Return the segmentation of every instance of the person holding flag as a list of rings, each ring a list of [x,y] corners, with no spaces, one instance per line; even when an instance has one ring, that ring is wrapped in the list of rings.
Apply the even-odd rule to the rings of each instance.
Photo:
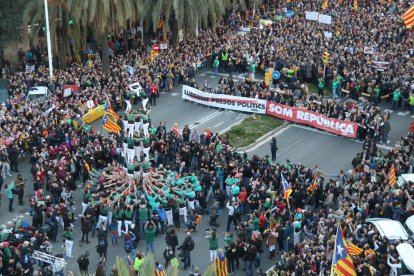
[[[291,186],[287,181],[282,172],[281,174],[281,179],[283,188],[284,198],[286,199],[288,206],[289,210],[290,209],[290,205],[289,198],[292,192],[292,190]]]
[[[215,270],[216,276],[228,276],[228,272],[227,268],[228,268],[226,255],[225,257],[223,250],[223,249],[220,248],[218,251],[218,255],[216,257],[214,262],[215,264]]]
[[[110,132],[119,133],[121,129],[119,125],[115,122],[119,120],[119,116],[114,112],[109,101],[110,100],[106,100],[104,110],[104,115],[102,121],[102,127],[109,131]],[[111,115],[112,119],[109,118]]]
[[[353,262],[349,253],[348,245],[340,225],[338,224],[336,235],[332,264],[331,271],[331,275],[340,276],[356,276],[355,266],[354,268]]]

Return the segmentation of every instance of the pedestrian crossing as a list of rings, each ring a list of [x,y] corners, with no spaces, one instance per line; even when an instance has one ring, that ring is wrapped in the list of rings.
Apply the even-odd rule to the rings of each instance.
[[[399,116],[403,116],[404,117],[411,114],[410,113],[409,111],[402,112],[398,112],[394,110],[386,109],[383,111],[391,114],[393,113]],[[414,118],[414,114],[413,116],[410,117],[413,118]],[[397,113],[394,113],[395,112]]]

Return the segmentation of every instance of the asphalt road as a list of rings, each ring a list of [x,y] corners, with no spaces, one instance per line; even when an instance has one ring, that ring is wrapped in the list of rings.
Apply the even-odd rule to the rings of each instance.
[[[356,141],[340,137],[300,126],[291,125],[276,134],[279,148],[276,161],[284,163],[287,158],[294,162],[300,162],[308,166],[317,163],[322,171],[328,174],[336,174],[339,169],[349,169],[351,160],[361,149],[361,144]],[[181,128],[186,124],[193,128],[203,129],[210,126],[214,132],[222,131],[241,120],[248,115],[204,107],[196,104],[185,102],[180,98],[181,87],[167,94],[162,92],[151,114],[152,122],[157,125],[159,121],[165,120],[169,129],[174,123],[178,123]],[[28,158],[20,161],[19,168],[23,176],[27,181],[25,192],[26,206],[18,206],[15,198],[14,207],[16,211],[10,214],[7,208],[8,202],[3,188],[2,197],[3,201],[0,208],[0,223],[6,223],[20,216],[30,220],[27,203],[34,194]],[[81,209],[81,193],[80,185],[75,194],[76,209],[75,214],[77,218],[74,229],[75,240],[73,250],[74,259],[68,259],[66,271],[78,271],[76,260],[79,255],[89,251],[91,255],[90,272],[95,271],[98,258],[96,248],[97,240],[92,240],[90,244],[81,246],[79,240],[81,235],[80,230],[79,213]],[[192,264],[198,266],[202,271],[207,267],[209,260],[208,242],[204,237],[204,231],[208,228],[208,217],[204,217],[198,231],[193,234],[196,244],[192,256]],[[410,114],[393,112],[391,118],[392,130],[390,134],[390,141],[386,146],[392,146],[398,138],[406,134],[411,118]],[[108,245],[108,267],[113,265],[117,256],[125,256],[122,239],[116,246]],[[271,153],[268,139],[249,151],[249,155],[256,154],[262,156]],[[219,219],[220,225],[218,230],[219,246],[224,246],[223,234],[228,212],[225,211]],[[162,254],[165,248],[164,237],[158,236],[155,245],[156,252],[155,258],[163,262]],[[201,83],[208,80],[213,87],[219,79],[208,72],[203,72],[196,79]],[[272,265],[271,261],[266,258],[267,252],[262,258],[262,268],[266,269]],[[54,243],[53,254],[58,253],[61,249],[62,242]],[[182,228],[178,233],[179,242],[183,242],[184,232]],[[145,242],[139,242],[138,251],[145,251]],[[100,130],[99,120],[93,124],[95,130]],[[8,183],[13,179],[9,176],[4,183]],[[384,104],[382,108],[387,108],[391,104]],[[183,270],[179,275],[187,275]],[[235,275],[242,275],[241,270]],[[63,234],[60,230],[59,236]]]

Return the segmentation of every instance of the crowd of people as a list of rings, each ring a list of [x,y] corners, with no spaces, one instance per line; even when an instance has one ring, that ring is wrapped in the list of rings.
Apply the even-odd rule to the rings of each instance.
[[[145,252],[154,252],[154,242],[158,233],[165,233],[166,245],[164,266],[179,266],[182,258],[184,270],[192,267],[191,251],[196,246],[192,237],[202,217],[209,216],[211,229],[207,233],[211,262],[226,262],[228,274],[243,268],[247,275],[261,274],[261,260],[268,250],[270,258],[280,257],[269,273],[273,275],[327,275],[330,269],[337,223],[341,224],[347,239],[364,250],[352,258],[358,275],[388,275],[402,269],[395,247],[400,241],[391,243],[364,221],[369,217],[385,217],[403,222],[414,213],[412,183],[399,188],[389,186],[389,173],[392,165],[398,174],[412,172],[413,132],[401,139],[393,149],[384,154],[375,147],[378,142],[386,143],[390,127],[388,113],[381,114],[378,103],[384,95],[389,95],[394,107],[414,106],[412,99],[411,48],[412,36],[402,25],[400,17],[407,7],[407,3],[361,3],[356,17],[350,3],[330,3],[327,10],[334,18],[332,26],[303,19],[305,11],[320,11],[321,1],[294,1],[289,3],[268,0],[250,18],[236,9],[226,26],[220,21],[215,28],[201,32],[198,38],[186,38],[177,48],[169,47],[151,60],[148,48],[132,49],[112,56],[110,73],[103,72],[100,62],[102,51],[94,56],[89,48],[65,69],[54,70],[55,80],[51,83],[42,64],[42,50],[37,48],[20,55],[22,62],[36,63],[36,70],[31,73],[2,71],[3,76],[10,80],[10,98],[0,107],[0,135],[3,145],[0,152],[1,183],[5,182],[9,211],[13,212],[14,196],[23,204],[24,193],[29,189],[20,175],[10,180],[10,171],[19,173],[19,162],[27,156],[30,160],[35,195],[29,203],[32,223],[20,220],[3,228],[1,237],[2,271],[4,275],[52,275],[52,269],[41,261],[36,268],[30,258],[34,250],[51,254],[52,243],[64,238],[64,249],[55,258],[73,258],[73,227],[81,227],[81,243],[89,243],[96,235],[99,260],[97,275],[102,275],[109,246],[117,244],[122,237],[126,254],[131,258],[133,269],[139,273],[144,254],[137,249],[138,240],[145,239]],[[149,109],[139,103],[150,97],[153,105],[161,90],[168,91],[182,84],[198,87],[195,77],[197,70],[208,62],[221,73],[248,73],[253,80],[238,83],[230,77],[221,79],[217,88],[211,88],[208,82],[199,88],[210,92],[265,99],[318,112],[327,116],[359,123],[358,138],[364,142],[362,151],[352,162],[353,170],[347,172],[339,171],[337,179],[325,179],[316,166],[309,168],[286,161],[271,162],[266,158],[245,156],[238,153],[228,144],[228,137],[175,125],[169,130],[162,122],[156,126],[151,122]],[[108,101],[120,116],[121,133],[105,136],[81,121],[81,114]],[[45,101],[25,102],[25,92],[31,86],[48,86],[54,93]],[[257,68],[262,70],[271,67],[281,72],[282,78],[268,86],[253,79]],[[76,181],[83,182],[82,219],[75,221],[73,195],[76,191]],[[219,237],[217,219],[226,209],[228,213],[225,237]],[[326,78],[322,79],[321,55],[325,51],[331,52],[331,63],[326,68]],[[251,27],[247,34],[229,39],[222,34],[247,26]],[[63,87],[67,84],[79,85],[80,92],[64,98]],[[294,190],[289,200],[283,197],[282,174]],[[81,271],[88,271],[89,255],[83,254],[77,260]],[[127,87],[136,80],[141,83],[143,94],[132,94]],[[382,72],[370,65],[372,61],[389,61],[389,67]],[[176,233],[183,222],[187,237],[179,244]],[[307,82],[315,84],[320,91],[319,96],[310,95]],[[362,107],[355,102],[364,93],[371,95]],[[276,20],[286,10],[295,10],[295,16]],[[275,18],[272,24],[260,27],[260,18]],[[342,89],[349,91],[349,100],[338,100]],[[375,54],[364,54],[364,47],[375,47]],[[324,90],[329,83],[330,92],[327,100]],[[162,260],[158,259],[156,269],[162,270]],[[332,38],[325,38],[324,31],[332,32]],[[219,248],[219,239],[224,239],[225,247]],[[63,275],[63,271],[55,269],[55,275]],[[113,37],[109,46],[115,46]]]

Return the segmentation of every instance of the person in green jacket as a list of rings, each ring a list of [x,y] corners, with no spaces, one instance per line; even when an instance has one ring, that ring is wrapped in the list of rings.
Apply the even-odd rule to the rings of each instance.
[[[320,78],[318,82],[318,95],[322,97],[323,97],[323,91],[325,87],[325,83],[323,79],[324,78]]]
[[[147,221],[144,228],[145,233],[146,247],[146,252],[147,254],[149,250],[153,254],[155,254],[155,245],[154,241],[155,237],[156,228],[153,222],[151,221]]]
[[[219,67],[220,62],[219,61],[218,56],[216,56],[213,62],[214,74],[215,75],[219,74],[218,73]]]
[[[392,108],[393,110],[397,110],[399,101],[400,101],[401,95],[401,93],[399,89],[398,88],[393,92],[392,97]]]
[[[14,183],[13,181],[9,184],[8,184],[5,186],[6,192],[7,197],[9,201],[9,212],[13,212],[14,211],[13,207],[14,195],[13,191],[14,187]]]
[[[337,97],[338,99],[338,92],[339,86],[339,82],[337,77],[335,77],[332,82],[332,98],[336,99]]]
[[[218,239],[216,235],[217,235],[215,230],[210,230],[210,232],[207,238],[209,241],[210,260],[211,263],[214,262],[214,261],[217,256],[218,243]]]
[[[374,89],[373,92],[374,90],[374,102],[375,104],[379,104],[379,102],[381,90],[378,84],[377,84]]]
[[[141,253],[137,253],[137,254],[134,261],[134,270],[137,274],[138,275],[141,269],[142,264],[144,263],[144,259],[142,254]]]
[[[409,97],[409,99],[410,113],[413,114],[414,112],[414,95],[412,92]]]

